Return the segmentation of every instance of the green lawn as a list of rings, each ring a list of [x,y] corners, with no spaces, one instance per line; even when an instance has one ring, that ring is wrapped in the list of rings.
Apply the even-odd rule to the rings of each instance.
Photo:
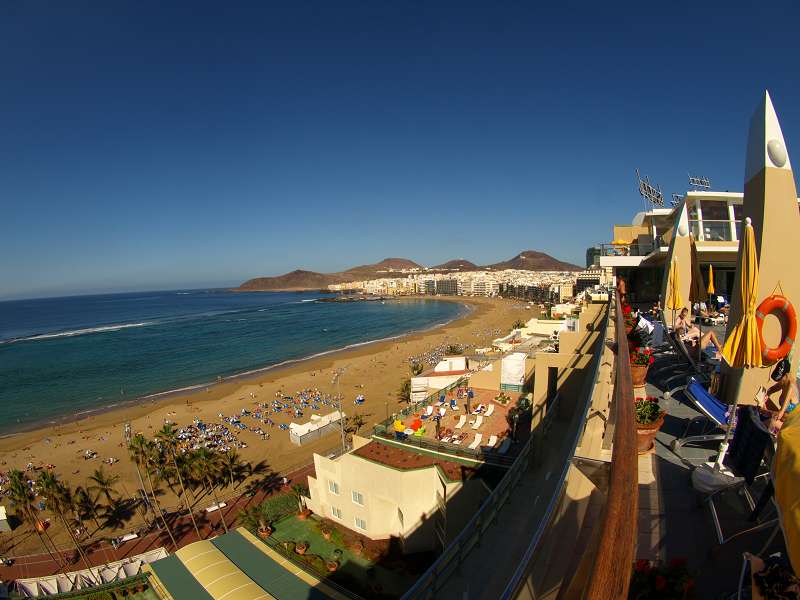
[[[373,562],[364,556],[356,554],[341,541],[335,529],[330,541],[323,537],[318,528],[320,521],[317,517],[313,516],[306,520],[302,520],[293,515],[280,520],[273,525],[275,529],[272,535],[273,540],[279,542],[288,541],[292,542],[305,541],[309,543],[308,554],[315,554],[326,560],[332,560],[336,549],[341,550],[340,569],[330,578],[335,582],[356,592],[363,596],[368,595],[368,589],[356,589],[347,582],[352,579],[365,584],[369,581],[379,583],[385,594],[398,597],[414,582],[415,578],[395,569],[389,569]],[[373,570],[368,574],[367,569]]]

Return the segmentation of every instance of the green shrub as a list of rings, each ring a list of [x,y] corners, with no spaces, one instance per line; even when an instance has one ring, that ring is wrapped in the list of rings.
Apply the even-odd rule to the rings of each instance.
[[[273,522],[283,517],[298,512],[298,504],[296,498],[291,494],[280,494],[267,499],[261,504],[264,515],[268,521]]]

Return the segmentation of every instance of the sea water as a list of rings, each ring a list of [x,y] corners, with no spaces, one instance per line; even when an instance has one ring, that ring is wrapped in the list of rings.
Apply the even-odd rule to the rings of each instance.
[[[84,296],[0,302],[0,428],[2,432],[85,414],[163,392],[211,383],[217,380],[346,347],[425,329],[456,318],[468,309],[460,303],[423,300],[336,303],[315,301],[326,294],[282,292],[237,293],[220,290],[173,291]]]

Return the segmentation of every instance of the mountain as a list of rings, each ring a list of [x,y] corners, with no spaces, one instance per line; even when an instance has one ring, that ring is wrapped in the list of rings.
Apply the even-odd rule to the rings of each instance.
[[[317,290],[324,289],[329,285],[392,276],[393,272],[412,269],[431,272],[457,269],[462,271],[515,269],[537,271],[582,271],[582,267],[560,261],[546,254],[536,251],[526,250],[509,260],[482,267],[464,259],[454,259],[428,269],[411,260],[402,258],[387,258],[377,263],[357,266],[340,272],[330,273],[322,273],[305,270],[296,270],[282,275],[269,277],[258,277],[245,282],[234,290],[239,291]]]
[[[431,267],[432,270],[449,270],[470,271],[479,270],[478,266],[470,261],[463,259],[454,259],[438,265]]]
[[[260,277],[248,280],[235,289],[239,291],[266,291],[323,289],[332,284],[386,277],[393,271],[416,268],[421,270],[425,268],[408,259],[400,258],[387,258],[377,263],[353,267],[345,271],[333,273],[322,273],[304,270],[296,270],[282,275],[270,277]]]
[[[537,251],[525,250],[509,260],[489,265],[485,267],[494,270],[513,269],[537,271],[581,271],[584,269],[576,265],[560,261],[547,254]]]

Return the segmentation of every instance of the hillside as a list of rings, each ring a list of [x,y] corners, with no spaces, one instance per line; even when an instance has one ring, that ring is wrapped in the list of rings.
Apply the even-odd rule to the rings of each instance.
[[[479,270],[478,266],[472,262],[464,259],[454,259],[438,265],[431,267],[432,270],[449,270],[470,271]]]
[[[486,267],[494,270],[515,269],[537,271],[581,271],[584,269],[576,265],[560,261],[547,254],[537,251],[527,250],[506,261],[492,264]]]
[[[282,275],[269,277],[258,277],[244,282],[235,290],[242,291],[314,290],[326,288],[328,285],[390,276],[394,272],[405,269],[426,269],[412,260],[401,258],[387,258],[377,263],[357,266],[340,272],[330,273],[322,273],[305,270],[296,270]],[[482,267],[464,259],[454,259],[430,268],[429,272],[449,270],[472,271],[483,269],[501,270],[506,269],[517,269],[537,271],[581,271],[581,267],[560,261],[544,253],[527,250],[509,260]]]

